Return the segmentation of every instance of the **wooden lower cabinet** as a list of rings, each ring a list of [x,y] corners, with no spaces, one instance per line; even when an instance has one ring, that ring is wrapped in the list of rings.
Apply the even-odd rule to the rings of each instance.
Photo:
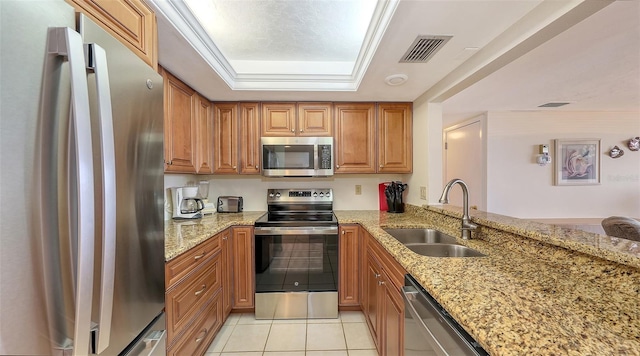
[[[233,260],[232,264],[233,268],[233,284],[232,309],[253,309],[255,306],[255,272],[254,249],[254,235],[253,226],[248,226],[244,227],[232,227],[232,245]]]
[[[339,231],[339,278],[338,295],[340,307],[351,306],[360,306],[359,279],[360,271],[359,267],[360,239],[360,226],[355,225],[341,225]]]
[[[172,355],[203,355],[223,323],[226,316],[224,292],[229,292],[230,288],[224,276],[229,273],[230,267],[227,263],[226,248],[228,244],[229,228],[172,260],[167,262],[165,266],[165,280],[166,284],[165,305],[167,324],[167,354]]]
[[[380,347],[382,355],[404,355],[404,302],[398,290],[390,283],[390,278],[383,272],[383,285],[381,299],[381,306],[384,314],[381,314],[381,321],[380,330],[384,331],[381,337],[382,341]]]
[[[364,292],[366,293],[365,303],[363,306],[363,311],[377,349],[381,350],[380,341],[380,296],[380,288],[378,284],[381,276],[382,267],[374,255],[369,251],[366,252],[366,270],[364,278],[365,282],[364,284],[365,288]]]
[[[364,277],[364,294],[362,307],[365,317],[380,356],[396,356],[404,354],[404,304],[401,294],[401,289],[404,283],[404,276],[406,272],[376,240],[364,230],[366,245],[366,267]]]
[[[232,271],[233,251],[231,244],[231,229],[228,229],[221,233],[222,254],[221,258],[222,262],[222,307],[224,319],[228,316],[232,308],[232,281],[233,275]]]

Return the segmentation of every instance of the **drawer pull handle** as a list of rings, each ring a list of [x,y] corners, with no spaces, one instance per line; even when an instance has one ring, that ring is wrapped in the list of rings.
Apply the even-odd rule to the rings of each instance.
[[[204,257],[207,253],[206,251],[204,252],[200,255],[194,257],[194,260],[198,260]]]
[[[203,336],[195,339],[195,342],[198,343],[202,341],[206,336],[208,334],[208,330],[207,329],[203,329],[199,335],[201,334],[205,334]]]
[[[386,283],[383,281],[378,281],[378,285],[382,286],[383,285]]]
[[[199,296],[201,294],[205,291],[207,287],[206,284],[203,284],[201,290],[194,292],[195,296]]]
[[[374,278],[376,278],[376,279],[380,277],[380,274],[378,274],[374,272]]]

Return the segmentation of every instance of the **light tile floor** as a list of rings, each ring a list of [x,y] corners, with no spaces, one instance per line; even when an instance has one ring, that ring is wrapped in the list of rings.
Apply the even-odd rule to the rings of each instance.
[[[256,320],[253,314],[231,314],[206,352],[205,356],[355,356],[378,356],[362,312],[345,311],[340,313],[337,319],[275,320]]]

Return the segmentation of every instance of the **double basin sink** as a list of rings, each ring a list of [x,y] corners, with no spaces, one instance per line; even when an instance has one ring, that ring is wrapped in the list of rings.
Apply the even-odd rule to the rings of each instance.
[[[395,238],[401,243],[414,252],[423,256],[436,257],[481,257],[485,255],[474,249],[458,244],[454,237],[434,229],[387,228],[386,228],[383,230]]]

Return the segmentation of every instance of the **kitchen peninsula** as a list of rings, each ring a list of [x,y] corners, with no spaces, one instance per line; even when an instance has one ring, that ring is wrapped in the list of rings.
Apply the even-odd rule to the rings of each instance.
[[[461,217],[459,208],[436,206],[422,207],[408,206],[405,214],[393,214],[377,211],[335,211],[339,224],[359,224],[408,272],[492,355],[604,354],[640,355],[640,317],[637,312],[640,308],[640,249],[635,242],[482,212],[472,212],[472,220],[481,226],[471,240],[458,242],[484,253],[486,257],[468,258],[425,257],[415,254],[384,231],[381,227],[434,228],[458,237]],[[169,222],[165,228],[167,262],[231,225],[252,225],[262,212],[246,212],[239,214],[218,214],[190,224]]]

